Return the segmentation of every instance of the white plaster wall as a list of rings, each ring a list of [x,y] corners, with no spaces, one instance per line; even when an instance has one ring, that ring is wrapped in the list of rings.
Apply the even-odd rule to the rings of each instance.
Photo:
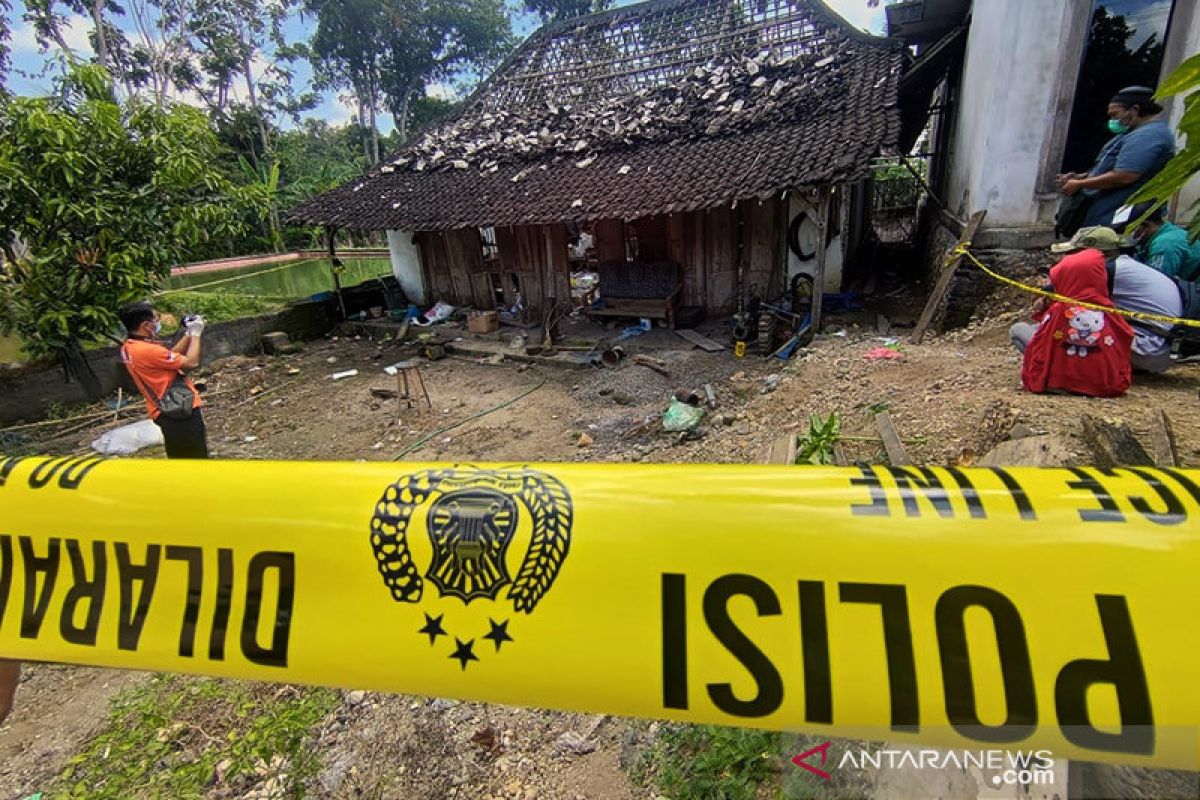
[[[394,275],[410,301],[423,306],[427,301],[419,250],[413,239],[413,233],[390,230],[386,232],[392,269]]]
[[[1073,24],[1070,5],[1062,0],[975,0],[973,7],[948,181],[947,202],[964,218],[977,209],[988,209],[987,227],[1019,227],[1050,223],[1053,205],[1037,202],[1037,188],[1042,152],[1054,124],[1053,105],[1060,73],[1061,40],[1068,26]]]
[[[826,253],[824,293],[835,293],[840,291],[843,274],[846,224],[844,218],[838,235],[831,240]],[[817,263],[816,257],[806,261],[801,261],[788,245],[788,258],[787,285],[790,286],[791,278],[799,272],[814,276]],[[788,224],[783,233],[786,237],[793,219],[803,213],[808,212],[811,219],[815,218],[809,206],[793,193],[789,200]],[[843,190],[842,205],[843,213],[850,200],[851,194]]]

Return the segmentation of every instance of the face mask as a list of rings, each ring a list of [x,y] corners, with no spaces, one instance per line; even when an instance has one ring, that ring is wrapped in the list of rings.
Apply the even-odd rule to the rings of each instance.
[[[1129,126],[1116,119],[1109,119],[1107,125],[1109,132],[1117,135],[1126,133],[1130,130]]]
[[[162,327],[162,320],[155,320],[154,325],[153,331],[153,335],[157,337],[161,333]]]

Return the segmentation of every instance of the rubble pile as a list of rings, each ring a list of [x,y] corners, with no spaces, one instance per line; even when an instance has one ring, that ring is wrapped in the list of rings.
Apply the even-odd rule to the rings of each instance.
[[[502,164],[525,160],[555,163],[570,159],[580,170],[592,166],[598,152],[637,143],[711,136],[759,126],[765,122],[800,119],[818,113],[829,114],[846,101],[846,84],[856,58],[855,48],[832,41],[816,52],[784,56],[766,48],[753,56],[732,55],[714,58],[678,79],[626,93],[591,97],[580,84],[563,88],[567,96],[523,104],[499,102],[482,98],[462,116],[427,132],[397,158],[382,166],[380,172],[478,170],[485,174],[497,171]],[[511,176],[518,183],[535,166]]]

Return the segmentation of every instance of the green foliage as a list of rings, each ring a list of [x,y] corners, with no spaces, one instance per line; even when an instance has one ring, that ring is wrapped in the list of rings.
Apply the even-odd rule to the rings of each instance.
[[[0,0],[0,99],[6,95],[5,84],[10,64],[10,47],[9,43],[10,33],[8,15],[11,10],[11,3],[7,0]]]
[[[670,725],[663,729],[634,771],[634,777],[643,783],[652,784],[665,796],[679,800],[754,800],[759,794],[760,786],[773,779],[780,769],[780,733],[773,732],[701,725]]]
[[[1196,91],[1200,86],[1200,53],[1185,60],[1164,82],[1157,95],[1159,99],[1183,94],[1184,111],[1178,131],[1186,137],[1186,143],[1156,176],[1149,181],[1130,199],[1131,203],[1151,200],[1160,205],[1164,204],[1190,180],[1200,172],[1200,92]],[[1190,220],[1189,230],[1192,240],[1200,238],[1200,201],[1196,201],[1189,210]]]
[[[179,319],[189,314],[200,314],[210,323],[239,319],[265,313],[282,307],[283,303],[272,299],[226,291],[201,292],[197,291],[171,291],[153,299],[155,308],[161,312],[169,313]]]
[[[160,675],[122,694],[113,702],[104,729],[70,762],[45,795],[52,798],[86,798],[97,800],[122,800],[133,797],[200,798],[208,792],[218,764],[222,764],[222,783],[229,784],[265,765],[269,776],[285,773],[288,795],[301,796],[303,783],[319,771],[320,761],[307,734],[336,706],[338,693],[327,689],[308,689],[232,681]]]
[[[317,25],[308,49],[316,77],[324,87],[351,89],[359,104],[365,124],[373,128],[375,110],[385,107],[392,113],[399,131],[408,132],[410,106],[431,81],[449,81],[468,74],[478,74],[497,62],[513,45],[511,25],[503,0],[305,0],[305,8],[317,17]]]
[[[818,465],[834,463],[834,449],[840,438],[840,418],[837,412],[833,412],[824,420],[818,415],[811,415],[809,432],[798,441],[796,463]]]
[[[78,350],[79,344],[104,338],[119,327],[115,312],[123,303],[145,296],[195,245],[238,235],[244,229],[240,212],[257,207],[255,193],[237,187],[212,167],[218,145],[202,112],[184,105],[161,108],[134,100],[118,103],[106,72],[96,66],[77,66],[64,78],[61,98],[17,98],[0,105],[0,242],[8,257],[0,277],[0,330],[18,333],[27,352],[36,357]]]
[[[545,21],[554,21],[572,18],[605,10],[611,6],[611,0],[525,0],[524,7],[526,11],[536,13]]]

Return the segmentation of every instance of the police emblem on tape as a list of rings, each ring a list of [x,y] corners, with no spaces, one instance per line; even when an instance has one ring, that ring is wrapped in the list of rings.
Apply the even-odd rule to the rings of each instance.
[[[435,616],[425,611],[425,625],[417,632],[429,637],[430,644],[437,647],[441,636],[456,643],[450,658],[458,660],[464,670],[471,661],[481,660],[476,652],[477,637],[492,641],[498,654],[503,644],[514,641],[503,608],[510,602],[513,612],[530,614],[553,586],[568,553],[573,515],[570,495],[559,479],[530,468],[483,470],[469,466],[411,472],[389,486],[377,503],[371,522],[371,542],[379,571],[394,600],[401,603],[420,604],[431,583],[440,598],[458,598],[465,606],[482,599],[501,606],[500,620],[488,617],[490,631],[454,631],[445,611]],[[510,574],[509,552],[526,513],[529,517],[529,544],[514,574]],[[421,520],[432,554],[424,571],[414,561],[412,531],[416,520]]]

